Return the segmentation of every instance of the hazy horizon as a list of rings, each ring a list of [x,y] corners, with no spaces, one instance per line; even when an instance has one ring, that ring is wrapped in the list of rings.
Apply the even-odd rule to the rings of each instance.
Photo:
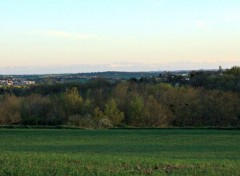
[[[57,1],[37,0],[33,1],[29,0],[22,1],[16,0],[0,1],[0,39],[0,74],[28,74],[80,72],[115,71],[146,71],[169,70],[217,69],[219,65],[226,68],[236,65],[240,65],[240,1],[234,0],[204,0],[200,1],[184,0],[125,0],[119,1],[103,0],[99,1],[95,0],[84,1],[72,0],[61,0]]]
[[[17,66],[7,67],[0,67],[0,75],[18,75],[51,74],[69,74],[80,73],[101,72],[111,71],[128,72],[144,72],[167,71],[182,71],[187,70],[185,71],[194,70],[210,70],[214,69],[215,70],[219,69],[219,65],[220,66],[224,69],[228,69],[234,66],[237,66],[230,63],[198,63],[198,67],[197,65],[196,67],[194,63],[181,63],[175,62],[177,63],[171,63],[170,65],[158,64],[152,64],[130,63],[116,63],[112,64],[90,65],[70,65],[66,66],[62,65],[40,66],[23,66],[15,67]],[[240,61],[239,63],[236,65],[240,65]]]

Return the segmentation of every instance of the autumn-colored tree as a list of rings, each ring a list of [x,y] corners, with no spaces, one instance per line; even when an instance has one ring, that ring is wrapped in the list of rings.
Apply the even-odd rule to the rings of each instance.
[[[113,90],[112,96],[113,96],[117,103],[120,110],[125,111],[127,107],[126,106],[127,103],[129,98],[128,87],[129,86],[127,82],[122,82],[117,85],[116,86]]]
[[[128,120],[127,124],[128,123],[132,126],[142,126],[146,125],[144,123],[144,107],[145,109],[144,105],[144,101],[142,97],[138,95],[138,96],[133,97],[132,100],[129,105],[128,109],[127,113],[128,111]]]
[[[144,116],[144,121],[145,126],[150,127],[167,127],[171,124],[172,118],[172,114],[170,110],[165,106],[159,103],[153,96],[149,96],[145,101]]]
[[[109,128],[113,126],[112,123],[105,115],[97,106],[94,111],[94,120],[96,124],[96,128]]]
[[[124,112],[122,112],[118,109],[116,101],[114,99],[110,99],[107,103],[105,107],[104,114],[112,123],[115,127],[116,126],[120,125],[124,118]]]
[[[74,88],[66,90],[65,94],[64,92],[63,101],[63,105],[66,113],[68,117],[73,115],[80,114],[82,113],[83,99],[79,94],[78,89],[74,87]]]
[[[12,95],[5,95],[3,99],[0,102],[0,123],[1,125],[12,124],[16,124],[21,122],[20,109],[21,98],[17,98],[16,96]]]

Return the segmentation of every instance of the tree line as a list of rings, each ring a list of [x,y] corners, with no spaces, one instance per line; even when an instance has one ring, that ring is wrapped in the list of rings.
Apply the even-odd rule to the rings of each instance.
[[[51,126],[62,125],[86,128],[132,127],[235,127],[240,126],[240,93],[232,91],[224,91],[216,89],[207,89],[203,87],[197,87],[187,86],[175,87],[170,84],[162,83],[139,83],[131,80],[112,83],[100,78],[89,83],[83,84],[78,83],[70,84],[41,85],[23,88],[9,88],[1,89],[0,106],[0,125],[42,125]]]

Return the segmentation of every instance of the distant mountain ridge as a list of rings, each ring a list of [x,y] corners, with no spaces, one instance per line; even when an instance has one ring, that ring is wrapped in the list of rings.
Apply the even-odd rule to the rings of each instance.
[[[221,62],[215,63],[201,62],[197,63],[193,62],[172,62],[174,63],[168,62],[170,63],[150,63],[146,64],[140,63],[125,63],[103,64],[87,64],[83,65],[79,64],[71,65],[61,65],[39,66],[0,66],[0,75],[23,75],[52,74],[79,73],[83,73],[110,72],[146,72],[177,71],[200,70],[202,69],[207,70],[217,69],[220,65],[224,68],[230,68],[235,65],[240,65],[240,62]]]

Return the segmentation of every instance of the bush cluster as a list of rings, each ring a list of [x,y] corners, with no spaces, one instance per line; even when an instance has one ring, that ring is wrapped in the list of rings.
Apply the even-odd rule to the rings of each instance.
[[[101,80],[89,85],[68,87],[63,91],[49,91],[49,95],[43,90],[50,87],[41,87],[35,88],[41,93],[34,92],[24,95],[20,95],[12,93],[6,93],[1,96],[0,101],[0,125],[7,125],[18,124],[23,125],[44,125],[48,126],[65,125],[86,128],[94,128],[125,127],[199,127],[231,127],[240,125],[240,96],[237,92],[203,89],[205,88],[181,87],[174,87],[168,84],[141,84],[129,81],[123,81],[112,84],[110,84]]]

